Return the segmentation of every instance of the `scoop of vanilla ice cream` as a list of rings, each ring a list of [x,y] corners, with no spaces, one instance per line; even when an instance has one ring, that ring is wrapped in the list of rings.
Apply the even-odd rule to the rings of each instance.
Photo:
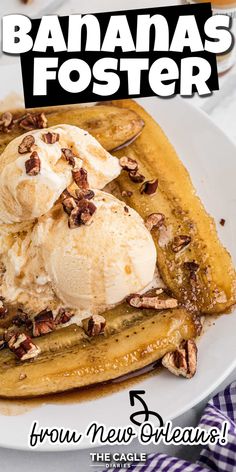
[[[45,129],[31,131],[16,138],[8,144],[1,156],[0,163],[0,224],[6,224],[19,223],[35,219],[49,211],[64,189],[72,183],[72,177],[71,166],[62,155],[61,148],[70,148],[76,157],[75,161],[76,167],[84,167],[88,173],[88,179],[90,187],[101,189],[120,174],[120,167],[118,159],[110,155],[98,142],[95,138],[85,131],[75,126],[67,125],[59,125]],[[41,167],[40,171],[36,176],[27,175],[24,163],[29,159],[31,152],[20,154],[17,149],[26,135],[34,136],[35,142],[33,150],[37,152],[40,159]],[[48,132],[59,133],[59,141],[48,145],[41,137]]]
[[[98,313],[120,302],[130,294],[142,290],[153,280],[156,263],[156,250],[152,237],[146,228],[142,219],[136,212],[111,195],[101,191],[95,191],[95,197],[93,201],[97,209],[93,215],[89,225],[82,225],[73,229],[68,228],[68,216],[63,210],[61,204],[57,204],[48,214],[40,218],[31,232],[16,238],[12,234],[6,237],[13,242],[2,258],[6,270],[3,276],[0,293],[9,301],[19,302],[31,312],[37,312],[46,308],[55,309],[61,305],[74,310],[79,321],[90,313]]]
[[[42,218],[37,227],[35,234],[35,243],[40,247],[45,268],[57,296],[69,307],[81,309],[88,309],[93,312],[120,302],[131,293],[140,291],[152,281],[154,274],[156,262],[156,250],[152,237],[146,228],[142,219],[134,210],[128,207],[122,202],[111,195],[97,190],[93,202],[97,208],[89,225],[82,225],[73,229],[68,228],[68,217],[61,208],[56,208],[48,215]]]

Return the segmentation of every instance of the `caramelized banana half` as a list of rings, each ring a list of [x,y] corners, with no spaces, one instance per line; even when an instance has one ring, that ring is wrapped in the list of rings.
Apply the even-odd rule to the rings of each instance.
[[[102,106],[81,107],[59,108],[49,109],[51,108],[30,110],[30,113],[41,113],[45,112],[47,120],[47,126],[52,126],[60,124],[66,124],[75,125],[86,130],[96,138],[106,150],[110,151],[118,148],[120,149],[126,146],[134,140],[141,132],[144,126],[143,120],[139,117],[135,111],[121,108],[111,105],[100,105]],[[20,121],[8,133],[4,132],[0,132],[0,155],[6,146],[12,139],[29,130],[27,128],[21,128]],[[13,118],[16,120],[28,113],[24,110],[19,110],[13,114]]]
[[[139,165],[139,172],[144,176],[146,181],[158,180],[158,186],[156,192],[151,194],[141,193],[141,184],[135,183],[131,180],[129,172],[123,171],[117,180],[114,189],[120,197],[125,195],[124,200],[132,207],[146,220],[150,214],[157,213],[164,215],[164,222],[151,231],[157,248],[158,266],[162,277],[167,286],[175,296],[187,309],[209,314],[226,312],[235,302],[236,296],[236,276],[230,255],[221,243],[218,237],[214,220],[209,216],[200,200],[197,196],[189,175],[161,128],[144,109],[135,102],[130,100],[114,102],[119,106],[131,109],[137,113],[145,122],[145,128],[137,140],[123,151],[115,152],[116,157],[120,157],[124,155],[137,161]]]
[[[106,321],[106,327],[105,334],[90,338],[85,333],[82,328],[72,325],[36,339],[37,344],[41,350],[41,354],[32,362],[28,361],[22,362],[16,359],[15,355],[7,349],[0,351],[0,397],[29,397],[63,391],[78,387],[83,387],[113,379],[141,368],[163,357],[167,352],[175,350],[182,341],[196,337],[199,332],[199,320],[195,318],[182,309],[160,312],[153,310],[138,310],[123,304],[105,313]]]

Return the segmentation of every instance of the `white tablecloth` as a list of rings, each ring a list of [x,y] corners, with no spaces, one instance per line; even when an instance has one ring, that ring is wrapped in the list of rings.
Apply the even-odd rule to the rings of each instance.
[[[1,469],[5,472],[13,472],[17,471],[32,472],[59,472],[70,471],[87,472],[91,470],[90,450],[74,452],[44,453],[40,452],[24,452],[4,449],[0,449]],[[235,124],[236,108],[236,67],[221,79],[221,90],[209,98],[205,99],[194,98],[192,100],[195,105],[203,108],[228,135],[236,141],[236,128]],[[164,446],[162,445],[158,447],[154,446],[146,447],[145,452],[155,452],[159,451],[178,456],[182,458],[193,460],[198,456],[198,447],[184,447]],[[138,7],[178,4],[183,2],[176,0],[119,0],[119,9],[140,8]],[[174,421],[174,425],[185,426],[195,426],[207,401],[207,399]],[[54,12],[63,15],[80,12],[80,2],[76,0],[67,1]],[[144,448],[134,441],[132,445],[125,448],[124,446],[111,448],[105,447],[105,452],[114,451],[125,451],[125,449],[133,452],[137,451],[144,452]],[[90,0],[88,7],[91,11],[100,11],[100,0]],[[236,379],[236,370],[226,380],[216,391],[218,391],[231,381]],[[105,5],[104,10],[114,9],[114,3],[107,0],[103,0]],[[13,60],[2,56],[0,60],[0,64]],[[104,451],[103,448],[93,449],[93,452]]]

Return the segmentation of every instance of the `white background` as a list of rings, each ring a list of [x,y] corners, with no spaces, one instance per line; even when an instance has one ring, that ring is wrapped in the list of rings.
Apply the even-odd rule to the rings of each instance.
[[[91,468],[90,451],[46,453],[28,452],[24,452],[2,449],[0,449],[1,469],[7,472],[23,471],[26,472],[53,472],[72,471],[87,472],[93,470],[102,470],[102,468]],[[221,90],[208,99],[193,99],[194,104],[204,109],[227,134],[236,141],[236,128],[235,124],[236,106],[236,67],[221,79]],[[82,12],[79,7],[79,0],[73,0],[65,1],[59,0],[55,1],[44,0],[41,4],[39,0],[35,0],[35,7],[40,11],[40,6],[46,9],[46,13],[52,13],[65,14]],[[182,447],[156,447],[145,448],[145,450],[137,444],[133,444],[126,449],[128,450],[146,452],[165,452],[171,455],[176,455],[183,458],[194,460],[197,456],[198,452],[198,448]],[[178,4],[183,2],[176,0],[148,0],[119,0],[119,9],[136,8],[140,8],[148,6],[154,6]],[[174,421],[175,425],[179,425],[183,426],[190,425],[196,425],[207,399],[205,401],[182,416]],[[0,5],[0,14],[13,13],[15,5],[20,5],[19,0],[1,0]],[[100,11],[102,0],[90,0],[89,10]],[[120,448],[116,447],[112,448],[107,447],[100,449],[96,451],[125,451],[125,447]],[[236,378],[236,371],[224,382],[224,386]],[[104,10],[112,8],[112,2],[104,1]],[[3,56],[0,59],[0,65],[13,60]],[[15,12],[19,13],[21,9],[17,8]],[[60,4],[59,8],[54,7]],[[218,392],[222,386],[217,389]]]

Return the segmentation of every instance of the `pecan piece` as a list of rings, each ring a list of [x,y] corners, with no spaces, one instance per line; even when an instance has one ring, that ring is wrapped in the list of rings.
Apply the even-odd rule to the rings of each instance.
[[[79,201],[77,207],[73,209],[70,215],[68,224],[71,229],[75,228],[84,224],[84,225],[88,225],[91,221],[91,219],[96,210],[96,206],[90,201],[84,199]]]
[[[221,218],[220,221],[220,225],[224,227],[226,222],[227,221],[223,218]]]
[[[26,173],[31,176],[35,176],[39,174],[41,167],[41,163],[37,152],[35,150],[27,161],[26,159],[25,165]]]
[[[40,353],[41,351],[39,347],[33,343],[32,339],[24,333],[16,333],[9,339],[8,344],[9,349],[21,360],[23,361],[37,357]]]
[[[24,154],[30,152],[32,152],[32,149],[35,143],[35,139],[32,135],[28,135],[24,137],[22,141],[18,147],[18,151],[20,154]]]
[[[140,189],[140,193],[142,194],[144,193],[148,195],[150,195],[155,194],[158,187],[158,179],[154,179],[156,180],[148,181],[144,182]]]
[[[31,130],[35,129],[35,122],[32,115],[29,113],[25,113],[27,114],[17,117],[19,118],[14,118],[13,122],[15,126],[16,125],[19,125],[20,127],[21,128],[28,131],[33,131]]]
[[[46,144],[53,144],[57,142],[57,140],[58,142],[60,137],[59,133],[51,132],[47,132],[49,133],[44,133],[42,136],[42,138]]]
[[[21,116],[13,121],[14,124],[19,124],[20,128],[22,128],[28,131],[39,128],[46,128],[48,123],[48,121],[44,113],[34,113],[36,114],[31,113],[27,113],[26,115]]]
[[[72,170],[72,175],[74,180],[78,187],[84,190],[89,188],[88,180],[88,176],[87,171],[83,168],[79,168],[81,169],[75,168],[77,169]]]
[[[39,129],[47,127],[47,119],[44,113],[35,114],[27,113],[27,114],[20,117],[14,120],[14,124],[19,124],[19,126],[25,130],[29,130],[28,131],[39,128]]]
[[[58,313],[55,319],[55,323],[56,325],[60,324],[64,324],[70,321],[70,320],[74,315],[74,313],[69,310],[63,309],[65,308],[61,308]]]
[[[55,329],[55,322],[54,320],[52,311],[43,310],[42,312],[41,312],[34,318],[33,323],[33,336],[36,337],[49,333]]]
[[[150,231],[155,228],[156,229],[160,228],[163,224],[165,220],[165,216],[161,213],[153,213],[149,215],[146,220],[145,223],[146,228]]]
[[[48,123],[48,121],[45,114],[43,113],[38,113],[40,114],[36,114],[35,117],[36,127],[40,129],[46,128]]]
[[[171,244],[171,249],[172,247],[173,252],[177,253],[189,245],[191,241],[191,237],[186,235],[181,235],[174,237],[174,238]]]
[[[62,153],[63,156],[69,164],[73,167],[75,166],[75,157],[76,157],[73,153],[71,149],[67,148],[63,148],[61,149]]]
[[[121,166],[123,170],[130,171],[137,171],[138,169],[138,165],[137,161],[133,159],[126,156],[122,156],[119,161],[120,165]]]
[[[181,375],[186,378],[190,379],[195,375],[197,367],[197,348],[196,344],[194,340],[188,340],[182,342],[179,348],[175,351],[167,353],[162,359],[162,365],[168,369],[172,373],[177,376]]]
[[[176,308],[178,305],[178,301],[175,299],[171,297],[167,298],[161,298],[157,295],[158,296],[148,296],[136,294],[132,294],[127,298],[127,302],[128,302],[130,306],[137,308],[146,309],[152,309],[159,310]]]
[[[136,171],[130,171],[129,173],[129,177],[132,182],[136,183],[140,183],[144,182],[145,178],[145,176],[144,176],[138,172]]]
[[[99,315],[94,315],[90,317],[83,320],[82,323],[84,329],[87,335],[91,337],[96,336],[100,334],[104,333],[106,322],[105,318],[103,316]]]
[[[62,204],[64,211],[69,215],[71,214],[72,210],[76,208],[77,206],[78,201],[72,196],[70,196],[63,199]]]
[[[12,124],[13,118],[12,113],[8,111],[6,112],[4,112],[1,117],[0,124],[3,128],[7,128]]]
[[[25,115],[27,116],[19,120],[19,126],[25,130],[31,131],[30,130],[36,129],[35,119],[34,121],[33,116],[34,115],[29,115],[31,114],[27,115]]]
[[[75,190],[76,196],[78,199],[79,200],[85,199],[89,200],[93,199],[95,195],[94,191],[93,191],[89,189],[80,189],[80,188]]]

